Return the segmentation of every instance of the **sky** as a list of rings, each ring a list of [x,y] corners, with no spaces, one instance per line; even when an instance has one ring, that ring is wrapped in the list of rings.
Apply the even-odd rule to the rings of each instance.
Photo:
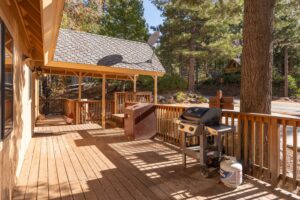
[[[151,0],[143,0],[144,10],[144,16],[148,25],[149,25],[149,31],[152,32],[153,32],[150,28],[151,26],[155,26],[155,27],[163,23],[163,18],[161,16],[161,11],[158,10],[151,2]]]

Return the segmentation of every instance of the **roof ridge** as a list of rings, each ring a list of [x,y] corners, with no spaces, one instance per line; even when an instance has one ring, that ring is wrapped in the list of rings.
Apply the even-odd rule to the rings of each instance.
[[[99,37],[103,37],[113,39],[124,41],[137,43],[140,44],[146,45],[150,47],[146,42],[131,40],[120,38],[110,36],[97,34],[93,33],[86,32],[77,30],[67,29],[63,28],[60,28],[60,30],[74,32],[83,34],[87,34]]]

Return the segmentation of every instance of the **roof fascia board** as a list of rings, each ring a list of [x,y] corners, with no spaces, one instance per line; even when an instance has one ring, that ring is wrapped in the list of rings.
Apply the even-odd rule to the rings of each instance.
[[[92,65],[86,64],[70,63],[66,62],[50,61],[46,66],[50,67],[63,68],[71,69],[75,70],[86,71],[92,71],[106,73],[115,73],[127,75],[141,75],[158,76],[162,76],[166,73],[162,72],[152,71],[139,70],[122,68],[115,67],[99,66]]]

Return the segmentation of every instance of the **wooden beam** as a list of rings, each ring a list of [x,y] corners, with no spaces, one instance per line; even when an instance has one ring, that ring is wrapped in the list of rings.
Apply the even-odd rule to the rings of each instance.
[[[22,17],[23,16],[29,17],[28,16],[32,18],[32,20],[35,20],[37,24],[41,24],[41,14],[38,12],[37,11],[31,4],[24,2],[19,4],[21,8],[22,13]]]
[[[271,179],[271,183],[273,187],[276,187],[278,183],[280,172],[280,137],[278,120],[276,119],[272,119],[271,122],[271,126],[270,130],[271,134],[270,139],[270,149],[272,153],[270,155],[270,165]]]
[[[127,76],[131,74],[134,75],[134,74],[139,75],[159,76],[163,76],[165,74],[164,72],[150,71],[141,70],[133,69],[127,69],[119,67],[118,67],[98,66],[89,64],[83,64],[64,62],[54,61],[50,61],[46,66],[59,68],[70,69],[78,70],[83,71],[92,71],[102,73],[108,73],[115,74],[113,73],[123,74]]]
[[[137,75],[134,75],[133,82],[133,92],[136,92],[137,90],[136,85],[137,79]]]
[[[81,101],[82,95],[82,74],[80,71],[78,79],[78,101]]]
[[[19,17],[25,32],[25,37],[28,42],[29,45],[30,43],[29,37],[28,33],[28,30],[26,28],[22,13],[21,8],[20,9],[18,2],[17,4],[16,0],[14,0],[14,2],[16,6]]]
[[[35,74],[35,95],[34,99],[35,97],[35,118],[37,119],[40,114],[39,111],[39,79],[37,75],[36,76],[36,72]]]
[[[105,130],[106,118],[105,120],[106,116],[106,101],[105,103],[106,97],[106,76],[104,73],[102,80],[102,128],[104,128]]]
[[[154,104],[157,104],[158,103],[157,96],[157,79],[158,77],[157,76],[153,76],[154,82]]]

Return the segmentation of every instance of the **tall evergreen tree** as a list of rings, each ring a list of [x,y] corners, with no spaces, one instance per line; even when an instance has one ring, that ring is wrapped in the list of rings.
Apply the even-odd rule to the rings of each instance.
[[[109,0],[106,11],[101,21],[101,27],[100,34],[121,38],[132,40],[137,40],[146,41],[147,37],[148,29],[146,22],[143,16],[144,11],[143,4],[142,0]]]
[[[298,1],[277,0],[275,12],[276,13],[275,24],[275,31],[274,48],[275,52],[274,57],[274,62],[275,70],[283,72],[284,76],[284,96],[288,97],[288,75],[290,75],[288,70],[292,71],[295,67],[299,66],[300,62],[299,56],[296,52],[300,52],[300,35],[299,37],[300,27],[299,21],[300,17],[300,5]]]
[[[105,5],[106,1],[102,0],[103,1],[95,0],[66,0],[65,2],[64,11],[62,19],[61,26],[62,28],[66,28],[76,30],[92,33],[97,33],[101,30],[100,29],[101,16],[105,7]]]
[[[272,64],[273,56],[272,52],[273,48],[272,43],[273,39],[272,35],[273,31],[273,24],[274,16],[275,0],[267,0],[263,1],[259,0],[245,0],[243,36],[242,70],[241,79],[241,112],[267,113],[271,113],[272,85]]]
[[[227,1],[229,0],[218,1],[192,0],[187,1],[179,0],[154,0],[153,2],[162,10],[165,20],[163,24],[160,28],[162,35],[159,54],[164,64],[169,72],[174,72],[178,67],[185,68],[184,66],[188,66],[187,71],[189,84],[188,88],[190,91],[194,91],[195,77],[195,68],[197,64],[210,62],[212,60],[236,57],[240,54],[241,50],[240,44],[241,34],[241,23],[242,1],[238,0]]]

